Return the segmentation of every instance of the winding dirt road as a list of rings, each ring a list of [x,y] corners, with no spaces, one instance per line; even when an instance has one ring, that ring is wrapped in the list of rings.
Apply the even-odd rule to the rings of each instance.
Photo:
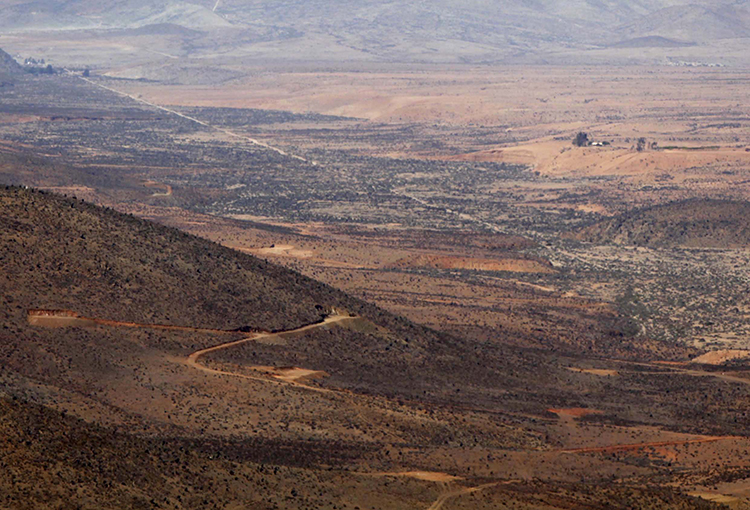
[[[194,352],[187,357],[185,364],[200,371],[214,375],[229,376],[284,385],[289,385],[321,393],[340,393],[333,390],[312,387],[298,382],[295,378],[282,374],[278,376],[265,377],[242,374],[213,369],[199,363],[200,358],[210,353],[238,346],[246,343],[301,333],[328,325],[346,321],[357,320],[361,317],[333,313],[321,321],[294,329],[275,332],[258,332],[242,339],[221,344]],[[101,326],[120,327],[174,331],[228,335],[236,335],[240,333],[236,330],[225,330],[156,324],[147,324],[86,317],[80,315],[76,312],[68,310],[54,310],[32,309],[27,312],[28,322],[33,325],[53,328],[64,327],[86,327]]]
[[[750,385],[750,379],[734,376],[721,372],[707,372],[696,370],[675,367],[672,370],[676,372],[697,377],[711,377],[728,382]]]
[[[259,340],[301,333],[324,326],[345,321],[356,320],[360,317],[335,314],[327,317],[321,322],[311,324],[295,329],[272,333],[273,332],[260,332],[239,340],[222,344],[197,351],[188,356],[186,364],[191,367],[204,372],[215,375],[238,377],[245,379],[276,383],[282,385],[290,385],[321,393],[339,393],[332,390],[318,388],[305,385],[289,379],[270,379],[266,377],[254,376],[219,370],[210,368],[198,362],[200,358],[210,353],[232,348],[246,343],[255,342]]]

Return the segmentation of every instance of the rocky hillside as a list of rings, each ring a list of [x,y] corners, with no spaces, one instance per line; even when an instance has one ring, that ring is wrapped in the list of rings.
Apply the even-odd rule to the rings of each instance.
[[[28,377],[39,377],[57,387],[93,390],[84,380],[122,376],[118,360],[143,340],[138,329],[108,327],[89,337],[94,343],[90,350],[71,347],[83,341],[75,327],[58,331],[28,326],[28,310],[68,310],[85,317],[122,322],[234,331],[289,330],[318,322],[334,309],[361,316],[370,326],[354,330],[335,329],[293,349],[274,350],[261,364],[285,366],[309,363],[337,374],[329,380],[362,391],[422,395],[426,387],[437,391],[446,380],[470,382],[492,381],[492,386],[517,385],[531,369],[519,357],[493,346],[482,356],[494,359],[489,365],[474,355],[479,346],[420,327],[300,274],[182,232],[71,198],[16,187],[0,188],[0,261],[4,269],[0,277],[0,316],[7,327],[0,339],[12,348],[0,353],[0,363]],[[163,354],[184,356],[206,344],[222,343],[222,337],[202,336],[166,345],[145,343]],[[250,351],[259,356],[268,355],[263,348],[254,346]],[[512,365],[516,367],[513,373],[505,369]]]
[[[610,243],[658,248],[665,247],[708,248],[744,248],[750,246],[750,203],[746,202],[723,200],[703,200],[698,199],[667,204],[660,206],[632,211],[623,215],[596,223],[570,235],[571,238],[593,243]]]
[[[294,273],[179,232],[72,199],[14,188],[0,192],[0,255],[3,259],[3,273],[0,279],[0,287],[14,290],[14,307],[4,307],[4,321],[15,320],[28,308],[72,309],[85,315],[118,320],[231,329],[246,326],[267,329],[284,329],[315,321],[339,302],[340,296],[334,297],[332,289]],[[9,309],[15,309],[11,317],[7,316]]]

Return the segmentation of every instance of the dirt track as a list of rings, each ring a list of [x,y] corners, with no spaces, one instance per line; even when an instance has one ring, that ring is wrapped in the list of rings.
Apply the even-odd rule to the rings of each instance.
[[[336,314],[332,314],[320,322],[311,324],[290,330],[275,332],[259,332],[245,338],[197,351],[188,356],[185,362],[189,366],[209,374],[237,377],[252,380],[282,384],[291,385],[322,393],[332,393],[333,391],[308,386],[298,382],[321,372],[294,368],[299,372],[295,374],[293,370],[287,369],[288,374],[282,374],[273,378],[247,375],[213,369],[200,364],[198,360],[205,355],[214,352],[265,339],[280,338],[287,335],[296,334],[339,322],[359,319],[359,317]],[[137,323],[85,317],[81,316],[76,312],[68,310],[31,310],[27,312],[29,324],[47,327],[89,327],[99,325],[134,328],[190,332],[196,333],[225,334],[237,335],[239,331],[188,327],[167,325]]]
[[[704,372],[696,370],[684,369],[679,369],[675,368],[674,371],[697,377],[712,377],[728,382],[750,385],[750,379],[747,379],[722,373]]]
[[[558,453],[568,454],[587,453],[604,453],[622,451],[638,450],[646,448],[654,448],[670,446],[679,446],[691,444],[696,444],[716,442],[725,440],[736,439],[730,436],[725,437],[711,436],[709,437],[698,438],[680,441],[672,441],[630,444],[624,444],[599,447],[588,447],[559,450]]]
[[[147,324],[112,320],[80,316],[77,312],[66,310],[29,310],[27,313],[28,322],[33,325],[48,327],[89,327],[95,325],[101,325],[115,327],[121,327],[145,329],[152,329],[198,333],[221,334],[226,335],[230,334],[237,335],[237,331],[169,325],[157,324]]]
[[[257,380],[267,382],[275,382],[279,384],[291,385],[322,393],[333,393],[333,390],[329,390],[308,386],[300,383],[293,379],[285,378],[270,379],[266,377],[253,376],[218,370],[207,367],[199,363],[198,360],[207,354],[218,351],[231,348],[251,342],[255,342],[262,339],[267,339],[300,333],[320,327],[331,324],[349,320],[355,320],[359,317],[355,317],[335,314],[327,317],[321,322],[304,326],[296,329],[273,333],[269,332],[263,332],[257,333],[243,339],[218,345],[197,351],[188,356],[186,363],[189,366],[204,372],[216,375],[230,376],[253,380]]]
[[[288,153],[281,149],[244,135],[236,133],[224,128],[217,127],[193,117],[181,113],[175,110],[161,106],[143,99],[117,90],[106,86],[84,77],[79,76],[80,79],[92,85],[128,98],[146,105],[191,121],[208,128],[225,134],[235,138],[239,138],[259,147],[278,153],[280,155],[292,158],[301,161],[316,164],[300,156]]]
[[[164,184],[154,181],[147,181],[143,183],[145,187],[152,188],[158,188],[164,190],[161,192],[156,192],[151,195],[153,197],[167,197],[172,196],[173,192],[172,186],[168,184]]]
[[[307,325],[296,329],[272,333],[270,332],[261,332],[240,340],[223,344],[197,351],[192,354],[188,357],[188,364],[192,365],[196,365],[199,358],[209,353],[241,345],[245,343],[257,341],[257,340],[298,333],[324,326],[330,324],[348,320],[353,320],[359,317],[339,315],[330,315],[321,322]]]

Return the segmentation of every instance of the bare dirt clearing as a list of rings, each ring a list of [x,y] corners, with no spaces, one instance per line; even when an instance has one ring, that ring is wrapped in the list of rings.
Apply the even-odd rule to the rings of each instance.
[[[671,180],[679,182],[688,178],[691,170],[720,163],[728,168],[750,167],[750,153],[746,152],[743,147],[729,146],[716,149],[702,150],[655,150],[639,152],[623,143],[619,146],[578,148],[572,147],[568,141],[557,140],[536,142],[509,148],[495,149],[451,157],[453,161],[501,162],[530,165],[542,174],[559,177],[588,177],[615,176],[648,179],[667,173],[671,174]]]
[[[311,370],[297,367],[270,367],[269,373],[274,377],[281,380],[291,382],[303,382],[312,379],[324,378],[330,375],[324,371]],[[262,370],[268,369],[268,367],[263,367]],[[256,367],[252,367],[252,369],[259,369]]]
[[[706,492],[700,491],[698,492],[690,492],[689,495],[710,501],[716,503],[727,506],[731,508],[739,502],[741,501],[739,498],[718,493],[712,492]]]
[[[303,259],[308,259],[313,257],[313,250],[305,250],[299,249],[292,245],[273,245],[266,248],[249,249],[245,250],[258,256],[265,256],[288,257]]]

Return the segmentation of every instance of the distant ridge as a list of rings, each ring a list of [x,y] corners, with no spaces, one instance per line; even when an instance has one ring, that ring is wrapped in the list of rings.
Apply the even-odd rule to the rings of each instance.
[[[9,54],[1,49],[0,50],[0,74],[11,75],[19,75],[23,73],[23,69],[21,65],[17,63],[15,59]]]
[[[687,5],[677,5],[656,10],[619,27],[617,31],[622,37],[641,38],[649,36],[659,36],[666,39],[706,41],[750,37],[750,12],[742,3],[717,5],[709,2],[697,3]]]
[[[587,242],[607,244],[608,243],[659,248],[673,247],[694,248],[744,248],[750,246],[750,202],[727,200],[693,199],[649,208],[636,210],[589,226],[569,235],[569,237]]]
[[[428,2],[360,0],[272,0],[223,0],[218,3],[212,0],[104,0],[97,2],[90,0],[20,0],[0,8],[0,30],[12,32],[66,30],[144,30],[127,35],[182,38],[186,54],[227,54],[286,60],[329,60],[335,54],[334,60],[381,60],[397,62],[476,62],[535,61],[539,55],[556,55],[554,62],[580,58],[579,51],[613,49],[709,47],[712,58],[731,59],[730,52],[710,46],[720,41],[741,40],[721,44],[742,54],[745,44],[742,39],[750,37],[750,6],[747,1],[711,0],[613,0],[605,2],[590,0],[548,0],[532,3],[516,0],[502,2],[442,0]],[[639,55],[635,56],[652,61],[654,57]]]
[[[624,40],[613,44],[610,47],[617,48],[658,48],[656,47],[667,48],[684,47],[695,46],[696,42],[688,42],[680,41],[659,36],[647,36]]]

